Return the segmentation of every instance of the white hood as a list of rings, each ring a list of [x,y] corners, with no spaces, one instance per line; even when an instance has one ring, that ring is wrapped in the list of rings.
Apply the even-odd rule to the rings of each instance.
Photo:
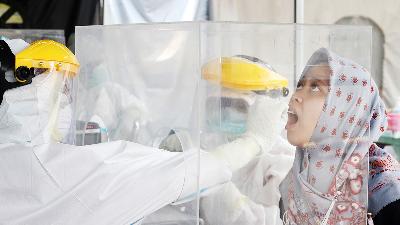
[[[11,89],[5,92],[3,97],[3,101],[0,106],[0,143],[26,143],[34,145],[47,143],[51,140],[60,141],[66,136],[71,124],[71,99],[67,89],[65,88],[66,78],[58,72],[54,71],[49,71],[33,78],[31,84],[17,88]]]

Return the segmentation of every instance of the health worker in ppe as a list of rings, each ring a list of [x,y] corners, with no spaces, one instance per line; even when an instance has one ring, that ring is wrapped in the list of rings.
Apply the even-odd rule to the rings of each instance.
[[[193,149],[183,152],[170,152],[126,141],[117,141],[87,146],[74,146],[62,143],[68,141],[70,130],[73,129],[72,108],[75,98],[73,80],[77,74],[79,65],[75,57],[64,45],[51,41],[39,41],[29,45],[20,41],[10,40],[1,43],[2,56],[2,82],[11,84],[9,89],[3,89],[3,99],[0,106],[0,195],[0,224],[140,224],[143,218],[169,204],[194,200],[197,190],[214,190],[231,179],[231,168],[237,168],[260,153],[268,141],[263,140],[265,130],[258,128],[248,128],[246,134],[239,140],[219,147],[217,152],[225,152],[229,149],[238,152],[241,142],[254,147],[240,163],[227,159],[223,159],[227,164],[221,163],[221,158],[225,158],[225,154],[217,154],[200,150],[201,177],[197,171],[198,150]],[[256,105],[263,105],[279,109],[275,113],[265,114],[250,113],[249,118],[255,117],[267,123],[285,116],[285,106],[266,98],[256,101]],[[278,133],[278,128],[273,130]]]
[[[77,75],[79,64],[73,54],[64,46],[56,42],[47,40],[38,41],[29,45],[21,40],[0,41],[2,102],[0,108],[0,224],[29,224],[33,225],[54,224],[139,224],[144,217],[171,203],[193,200],[198,186],[203,189],[211,188],[229,180],[231,176],[230,171],[208,152],[201,152],[201,161],[204,165],[199,184],[197,174],[197,149],[181,153],[173,153],[126,141],[119,141],[87,146],[76,146],[65,144],[72,128],[72,107],[74,103],[73,80]]]
[[[281,135],[287,120],[287,115],[281,113],[287,110],[288,99],[284,98],[288,95],[288,80],[274,71],[269,65],[257,58],[244,55],[239,55],[231,57],[223,57],[206,63],[202,68],[202,78],[207,81],[208,91],[208,97],[204,103],[206,115],[204,119],[205,124],[201,136],[201,147],[214,155],[226,164],[233,173],[232,180],[222,186],[214,192],[201,198],[200,217],[205,220],[206,224],[213,225],[235,224],[240,225],[268,225],[283,224],[280,218],[279,205],[280,196],[279,185],[291,168],[294,157],[295,148],[288,143]],[[162,143],[163,148],[174,151],[180,150],[179,143],[180,138],[172,135]]]

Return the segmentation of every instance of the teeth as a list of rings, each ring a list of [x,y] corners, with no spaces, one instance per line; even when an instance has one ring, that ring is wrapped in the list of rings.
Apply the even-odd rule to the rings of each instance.
[[[292,111],[288,111],[289,115],[290,114],[296,115],[296,113]]]

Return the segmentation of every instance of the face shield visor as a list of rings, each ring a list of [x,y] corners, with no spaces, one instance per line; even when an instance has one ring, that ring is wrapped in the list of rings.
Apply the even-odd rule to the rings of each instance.
[[[206,130],[213,132],[220,132],[235,137],[240,135],[246,132],[246,126],[249,109],[255,101],[258,95],[267,95],[274,98],[286,97],[289,93],[288,88],[288,80],[274,71],[271,66],[257,58],[243,55],[238,55],[231,57],[223,57],[206,63],[202,68],[202,77],[209,82],[210,90],[205,104],[206,114]]]

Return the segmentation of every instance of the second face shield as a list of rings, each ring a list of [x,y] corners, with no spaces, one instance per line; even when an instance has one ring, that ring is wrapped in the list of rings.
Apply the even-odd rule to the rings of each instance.
[[[211,91],[208,91],[208,96],[205,103],[206,117],[205,122],[207,131],[212,133],[219,132],[231,136],[237,136],[246,132],[246,126],[249,109],[254,102],[258,95],[268,95],[275,98],[286,97],[289,93],[288,88],[288,80],[284,77],[274,71],[270,65],[255,57],[243,55],[238,55],[231,57],[223,57],[212,60],[203,65],[202,70],[202,78],[209,81]]]

